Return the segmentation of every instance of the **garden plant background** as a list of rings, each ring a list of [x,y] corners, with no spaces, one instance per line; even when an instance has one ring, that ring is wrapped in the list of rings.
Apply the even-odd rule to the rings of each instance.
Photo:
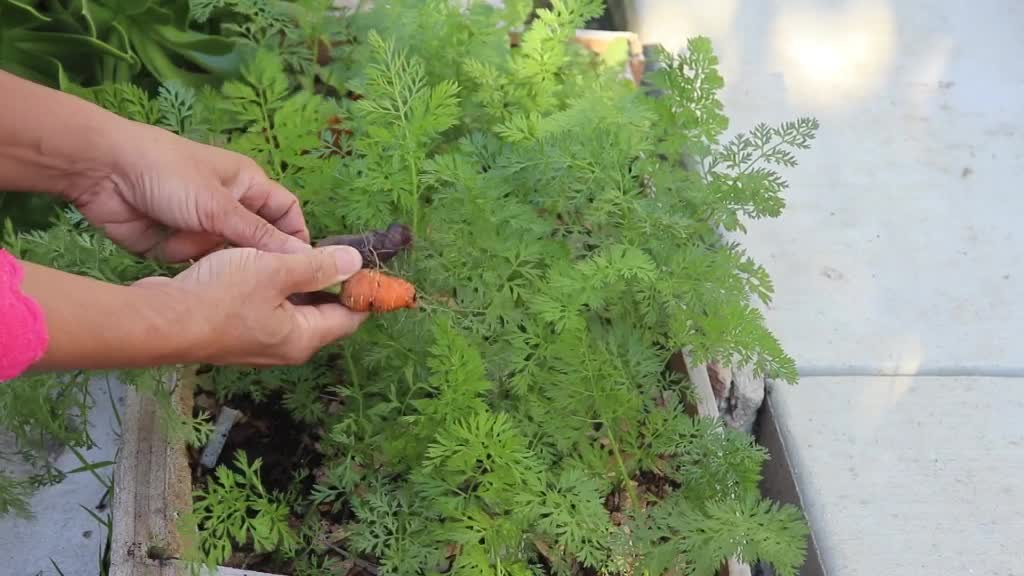
[[[563,0],[535,12],[528,3],[458,8],[445,1],[396,1],[357,15],[338,14],[328,2],[194,2],[40,7],[4,0],[0,66],[85,97],[122,115],[246,154],[300,197],[314,237],[408,223],[417,238],[412,251],[389,264],[389,272],[411,280],[421,292],[421,309],[374,317],[356,336],[327,349],[303,366],[268,370],[204,368],[201,384],[221,402],[282,405],[286,412],[275,425],[302,429],[316,455],[268,488],[262,462],[237,451],[198,485],[191,529],[199,530],[194,559],[211,563],[248,562],[295,574],[331,574],[355,557],[387,574],[713,574],[731,555],[772,563],[779,574],[793,574],[803,561],[806,528],[797,510],[762,500],[757,485],[765,454],[749,437],[687,414],[688,384],[666,365],[683,348],[697,360],[728,359],[783,381],[795,381],[794,364],[767,329],[754,301],[768,301],[773,286],[763,269],[720,233],[742,231],[742,219],[778,216],[786,183],[776,170],[796,166],[794,151],[808,147],[818,124],[808,117],[773,127],[761,125],[723,141],[729,123],[716,94],[723,84],[709,40],[695,37],[681,54],[658,53],[663,68],[649,76],[657,97],[620,78],[623,51],[597,59],[569,39],[603,8],[590,0]],[[55,207],[40,223],[40,207],[4,197],[5,247],[24,258],[115,283],[178,269],[141,261],[117,249],[71,210]],[[88,374],[28,377],[0,389],[0,418],[28,448],[48,436],[80,448],[90,442],[79,424],[93,401],[84,392]],[[61,476],[44,468],[28,483],[0,475],[0,509],[23,512],[27,490]],[[168,414],[164,423],[198,445],[210,431],[208,418]],[[160,396],[161,369],[124,374],[128,382]],[[526,22],[519,45],[510,47],[508,31]],[[54,52],[29,51],[38,42]]]

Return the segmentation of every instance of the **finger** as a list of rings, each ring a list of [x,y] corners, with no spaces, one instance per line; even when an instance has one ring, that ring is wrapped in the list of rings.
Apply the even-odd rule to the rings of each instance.
[[[278,182],[265,178],[260,180],[246,193],[240,199],[242,205],[263,218],[280,230],[305,242],[310,242],[310,236],[298,198]]]
[[[225,244],[224,238],[213,234],[192,232],[180,232],[166,239],[161,248],[161,254],[164,260],[174,263],[197,259],[208,254],[221,247]]]
[[[160,260],[162,255],[158,249],[163,241],[173,232],[154,222],[144,218],[130,221],[109,223],[102,226],[106,235],[128,251],[153,259]]]
[[[220,235],[236,246],[255,248],[263,251],[287,254],[295,254],[311,250],[311,246],[307,243],[283,232],[258,215],[250,211],[239,202],[230,202],[220,209],[214,223],[212,232]]]
[[[357,272],[362,266],[362,258],[358,251],[346,246],[334,246],[322,248],[312,249],[300,254],[279,255],[278,259],[280,267],[275,276],[281,282],[282,296],[286,297],[296,293],[318,291],[345,280]]]
[[[143,278],[132,283],[132,286],[145,287],[154,287],[168,284],[173,281],[171,278],[155,276],[153,277],[149,277]]]
[[[294,306],[293,310],[299,329],[306,339],[307,343],[315,348],[313,352],[335,341],[349,336],[356,332],[369,315],[365,312],[355,312],[346,308],[339,303],[331,303],[311,306]]]

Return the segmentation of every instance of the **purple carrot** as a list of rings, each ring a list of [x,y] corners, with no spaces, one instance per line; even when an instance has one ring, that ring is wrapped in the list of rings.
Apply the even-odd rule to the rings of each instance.
[[[378,268],[391,259],[412,243],[413,238],[410,228],[400,223],[393,223],[385,230],[376,230],[360,234],[338,235],[326,237],[317,242],[317,247],[337,245],[349,246],[359,251],[362,256],[364,268]]]

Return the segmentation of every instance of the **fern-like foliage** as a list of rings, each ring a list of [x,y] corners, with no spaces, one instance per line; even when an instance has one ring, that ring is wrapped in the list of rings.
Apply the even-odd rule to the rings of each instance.
[[[33,492],[33,488],[30,482],[15,477],[4,471],[0,471],[0,516],[13,515],[23,518],[32,518],[32,511],[28,502]]]
[[[286,555],[293,553],[298,544],[298,539],[288,524],[288,508],[264,488],[260,477],[261,459],[250,462],[243,452],[237,452],[233,469],[220,465],[205,488],[196,492],[193,505],[192,520],[200,527],[198,547],[207,566],[212,568],[225,562],[230,555],[234,545],[251,544],[256,551],[277,551]]]
[[[745,562],[753,563],[759,560],[770,560],[778,574],[785,576],[795,576],[803,562],[805,549],[795,544],[806,540],[807,530],[796,507],[785,506],[752,497],[695,504],[675,494],[652,511],[647,524],[641,531],[642,537],[655,544],[648,556],[649,567],[653,573],[661,573],[672,568],[679,569],[681,573],[694,576],[714,576],[721,567],[723,558],[734,556]]]
[[[258,401],[280,395],[293,417],[319,431],[323,461],[310,491],[299,482],[286,500],[262,492],[255,464],[239,462],[234,473],[222,468],[199,497],[201,555],[215,563],[241,544],[303,555],[302,569],[314,572],[335,554],[317,538],[317,511],[340,517],[336,542],[385,574],[711,574],[730,556],[773,563],[780,574],[793,574],[803,559],[806,529],[796,510],[761,500],[756,489],[766,454],[748,438],[686,414],[686,380],[667,368],[672,354],[688,349],[697,360],[732,359],[782,380],[795,381],[795,366],[766,327],[755,302],[769,302],[773,288],[767,273],[722,231],[743,231],[744,220],[778,216],[787,183],[779,171],[793,167],[819,126],[811,118],[725,137],[729,122],[717,94],[724,84],[709,40],[695,37],[679,55],[661,51],[650,94],[622,80],[612,61],[594,58],[571,41],[575,30],[601,11],[597,0],[556,0],[534,14],[514,47],[508,33],[525,24],[530,2],[508,2],[500,9],[481,1],[397,0],[339,18],[318,1],[306,0],[281,13],[256,0],[192,0],[192,17],[198,21],[226,11],[239,18],[233,30],[253,48],[239,78],[199,92],[168,85],[153,96],[124,85],[95,90],[94,100],[124,115],[249,155],[300,197],[313,236],[378,228],[398,219],[414,226],[417,245],[390,265],[418,286],[422,308],[375,317],[356,334],[299,368],[264,370],[219,368],[204,374],[204,384],[223,398],[244,395]],[[9,237],[22,255],[113,281],[159,272],[120,253],[67,214],[50,233]],[[298,65],[282,46],[301,46],[307,63],[320,40],[343,37],[346,43],[329,43],[333,64]],[[308,526],[297,535],[285,530],[286,503]]]

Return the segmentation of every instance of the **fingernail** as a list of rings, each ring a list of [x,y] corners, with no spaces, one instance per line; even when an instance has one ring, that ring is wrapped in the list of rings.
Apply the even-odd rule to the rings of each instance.
[[[362,267],[362,258],[360,254],[356,249],[346,246],[335,246],[327,248],[335,258],[338,273],[347,277],[357,271]]]

